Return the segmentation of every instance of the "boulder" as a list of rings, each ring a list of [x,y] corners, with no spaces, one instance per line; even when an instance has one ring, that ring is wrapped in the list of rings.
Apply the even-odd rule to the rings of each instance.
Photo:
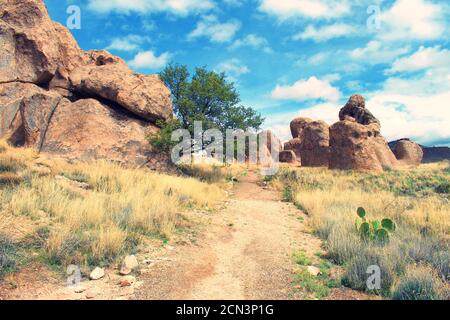
[[[284,144],[284,150],[290,150],[294,151],[298,161],[302,160],[301,159],[301,154],[300,150],[301,140],[298,138],[294,138]]]
[[[423,159],[424,153],[422,149],[418,144],[411,141],[407,139],[402,139],[396,143],[394,150],[394,154],[401,164],[413,166],[417,166],[421,163]]]
[[[287,163],[294,164],[298,163],[297,158],[293,150],[283,150],[279,155],[279,161],[282,163]]]
[[[171,94],[169,90],[157,75],[152,75],[148,76],[135,73],[128,69],[125,65],[115,64],[108,64],[97,66],[86,66],[77,68],[69,74],[69,79],[74,91],[81,94],[89,96],[100,97],[114,102],[142,118],[154,122],[158,120],[168,120],[172,117],[171,98]]]
[[[16,82],[0,84],[0,114],[1,118],[0,127],[0,136],[4,136],[11,144],[31,147],[40,148],[52,114],[62,97],[55,93],[47,91],[33,84]]]
[[[148,135],[158,131],[157,120],[169,120],[172,116],[171,93],[157,75],[141,75],[131,71],[123,60],[103,50],[83,51],[79,46],[69,31],[58,23],[52,21],[42,0],[0,0],[0,138],[5,138],[13,145],[33,147],[40,151],[62,155],[69,158],[90,160],[102,158],[134,165],[150,164],[154,168],[160,168],[160,154],[156,151],[152,150],[147,140]],[[162,167],[167,167],[166,161]]]
[[[348,118],[346,120],[338,122],[330,127],[330,148],[329,169],[355,170],[382,171],[387,168],[393,168],[397,166],[397,161],[394,155],[390,149],[386,141],[380,133],[380,128],[378,123],[373,123],[369,125],[364,125]]]
[[[82,99],[73,103],[64,98],[59,104],[53,114],[42,144],[41,152],[53,154],[58,154],[70,159],[90,160],[95,159],[107,159],[119,162],[136,165],[144,165],[148,160],[152,151],[146,137],[150,134],[155,132],[159,129],[152,124],[143,121],[125,112],[119,108],[105,105],[94,99]]]
[[[306,125],[313,121],[312,119],[301,117],[300,117],[291,121],[290,126],[292,136],[295,140],[295,138],[299,138],[302,132]]]
[[[323,121],[312,121],[305,125],[299,137],[300,143],[300,154],[302,166],[311,167],[315,167],[328,166],[329,162],[329,125]]]
[[[134,255],[128,255],[130,256],[126,256],[123,261],[120,268],[120,274],[123,275],[128,275],[133,271],[139,267],[139,265],[137,259]]]
[[[356,122],[364,125],[368,125],[373,123],[380,124],[378,119],[376,119],[373,115],[365,106],[365,99],[360,95],[355,95],[351,96],[345,106],[341,109],[339,113],[339,117],[340,121],[344,121],[347,116],[353,118]]]
[[[90,277],[90,280],[98,280],[104,277],[105,276],[105,272],[104,269],[97,267],[90,273],[89,279]]]
[[[10,82],[15,81],[30,82],[40,85],[45,85],[52,79],[58,68],[71,69],[77,65],[86,63],[87,57],[78,45],[68,30],[59,24],[51,20],[43,1],[39,0],[2,0],[0,11],[0,47],[2,51],[0,63],[0,82]]]

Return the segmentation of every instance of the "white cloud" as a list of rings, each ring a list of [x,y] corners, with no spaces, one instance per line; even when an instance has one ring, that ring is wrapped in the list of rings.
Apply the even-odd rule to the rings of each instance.
[[[384,44],[379,41],[373,40],[368,43],[365,48],[357,48],[350,52],[350,57],[355,60],[367,63],[372,65],[385,63],[389,63],[400,56],[405,54],[409,52],[409,47],[394,47],[388,44]]]
[[[216,66],[215,70],[218,72],[223,72],[227,75],[228,79],[229,80],[233,82],[238,82],[237,79],[240,75],[246,74],[250,72],[250,69],[239,60],[240,59],[232,58],[234,59],[227,60],[222,62]]]
[[[337,24],[328,25],[317,28],[312,25],[308,25],[305,31],[299,33],[293,36],[293,40],[313,40],[317,42],[321,42],[329,40],[335,38],[346,37],[358,34],[358,29],[355,27],[347,24],[341,23],[335,23]]]
[[[393,140],[407,137],[425,145],[432,144],[436,141],[446,141],[450,145],[450,113],[448,112],[450,97],[450,91],[444,93],[425,97],[412,94],[408,95],[398,94],[389,94],[381,92],[374,93],[371,98],[367,101],[367,106],[381,122],[383,135],[389,140]]]
[[[277,85],[275,89],[271,93],[272,98],[278,100],[290,100],[301,101],[317,99],[321,99],[326,100],[335,101],[339,99],[341,94],[339,90],[331,85],[328,80],[320,80],[315,77],[311,77],[306,80],[300,80],[296,82],[290,86],[283,86]]]
[[[127,51],[134,51],[139,49],[142,44],[146,42],[150,42],[150,38],[131,34],[124,37],[111,39],[112,40],[109,46],[105,48],[106,50]]]
[[[241,27],[241,23],[236,20],[229,20],[228,22],[220,23],[217,17],[213,15],[202,16],[202,20],[198,22],[196,28],[192,32],[188,34],[188,39],[192,39],[200,37],[204,37],[209,38],[211,42],[215,42],[219,43],[231,41],[236,33]]]
[[[144,52],[139,52],[132,60],[128,62],[131,68],[136,69],[160,69],[164,67],[170,60],[172,56],[168,51],[164,53],[159,56],[156,56],[153,51],[146,51]]]
[[[244,47],[249,47],[257,49],[262,48],[263,48],[263,51],[267,53],[271,53],[272,49],[268,46],[268,40],[263,37],[254,34],[250,34],[244,37],[245,38],[235,40],[231,46],[230,45],[230,50],[233,50]]]
[[[442,13],[446,11],[444,5],[440,5],[427,0],[397,0],[390,9],[381,14],[380,20],[381,24],[381,29],[377,34],[378,38],[386,41],[422,40],[435,40],[440,38],[448,29]]]
[[[260,5],[259,9],[262,11],[275,16],[282,21],[288,19],[297,17],[320,18],[331,18],[340,17],[350,12],[350,6],[348,2],[344,0],[327,0],[329,1],[321,0],[260,0]]]
[[[408,72],[417,71],[429,68],[447,68],[450,73],[450,51],[447,49],[443,49],[441,50],[440,46],[430,47],[428,48],[421,46],[418,51],[414,53],[410,56],[398,59],[394,62],[390,70],[388,70],[388,73],[403,72]]]
[[[127,14],[132,13],[144,13],[166,12],[181,16],[209,10],[214,8],[214,2],[210,0],[88,0],[88,8],[96,12],[105,13],[114,12]]]

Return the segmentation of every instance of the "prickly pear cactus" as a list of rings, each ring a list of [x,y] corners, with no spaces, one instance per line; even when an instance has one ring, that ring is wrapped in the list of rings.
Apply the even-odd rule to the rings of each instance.
[[[355,224],[357,231],[363,240],[368,241],[375,241],[381,244],[385,244],[389,242],[390,234],[396,230],[396,226],[394,222],[390,219],[386,218],[380,221],[376,220],[369,221],[366,217],[366,212],[364,208],[360,207],[357,210],[357,218]]]

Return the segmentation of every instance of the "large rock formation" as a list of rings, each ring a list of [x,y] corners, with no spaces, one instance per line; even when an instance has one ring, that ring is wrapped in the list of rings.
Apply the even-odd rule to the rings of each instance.
[[[300,150],[301,142],[300,138],[294,138],[284,144],[284,150],[292,150],[295,154],[298,160],[302,159],[301,158],[301,154]]]
[[[328,166],[329,162],[329,125],[323,121],[313,121],[307,124],[301,132],[299,140],[301,141],[300,146],[300,156],[302,165],[308,167],[315,167]]]
[[[364,97],[357,95],[351,97],[349,101],[340,113],[341,121],[336,123],[330,127],[330,158],[329,169],[358,170],[383,171],[386,168],[392,168],[398,165],[397,160],[389,147],[387,142],[380,133],[380,123],[365,107]]]
[[[295,118],[295,119],[291,121],[290,126],[292,136],[294,139],[300,137],[301,133],[306,126],[313,121],[312,119],[301,117],[297,118]]]
[[[421,145],[419,145],[423,153],[423,157],[422,162],[425,163],[429,163],[445,161],[447,160],[450,161],[450,148],[448,147],[429,147]],[[405,140],[407,140],[411,141],[410,139],[404,138],[406,139],[402,139],[389,142],[389,146],[394,153],[398,142]]]
[[[415,166],[420,165],[423,159],[424,153],[421,147],[416,143],[408,139],[402,139],[397,142],[393,151],[396,157],[401,163],[405,165]]]
[[[292,150],[295,154],[297,159],[301,162],[302,166],[315,167],[328,166],[329,150],[329,126],[323,121],[314,121],[308,118],[296,118],[290,123],[292,136],[295,138],[285,143],[284,150]]]
[[[294,151],[290,150],[283,150],[279,155],[279,161],[282,163],[298,164],[299,163],[295,154]]]
[[[169,90],[157,76],[144,76],[131,71],[123,60],[104,51],[85,51],[81,50],[69,31],[61,25],[52,21],[42,0],[0,0],[0,137],[5,137],[13,144],[34,147],[40,151],[60,154],[73,158],[93,159],[104,158],[140,165],[160,156],[150,148],[146,136],[157,131],[156,120],[169,120],[172,116],[171,94]]]

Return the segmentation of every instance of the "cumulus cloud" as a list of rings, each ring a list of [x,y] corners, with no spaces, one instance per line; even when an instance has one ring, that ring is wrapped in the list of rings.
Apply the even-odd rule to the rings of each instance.
[[[450,50],[446,49],[441,49],[441,46],[430,47],[428,48],[421,46],[418,51],[407,57],[400,58],[395,61],[392,66],[388,71],[388,73],[403,72],[412,72],[421,70],[429,68],[446,68],[450,73]]]
[[[424,0],[397,0],[390,9],[382,13],[380,17],[381,29],[377,34],[378,38],[386,41],[423,40],[435,40],[440,38],[448,29],[443,13],[446,9],[443,4],[439,4]]]
[[[272,53],[272,49],[268,46],[268,40],[263,37],[254,34],[250,34],[244,37],[245,38],[235,40],[229,48],[233,50],[244,47],[250,47],[256,49],[262,48],[264,52],[268,53]]]
[[[348,1],[342,0],[282,0],[260,0],[259,10],[266,13],[276,16],[281,21],[297,17],[320,18],[334,18],[343,16],[349,13],[351,8]]]
[[[181,16],[209,10],[215,6],[213,1],[209,0],[106,0],[88,0],[88,8],[94,11],[102,13],[108,13],[113,12],[126,14],[133,13],[142,13],[144,14],[149,13],[166,12]]]
[[[300,80],[296,82],[290,86],[283,86],[277,85],[275,89],[271,93],[272,98],[278,100],[288,100],[301,101],[318,99],[334,101],[338,100],[340,98],[341,94],[339,90],[331,85],[329,81],[325,80],[320,80],[313,76],[306,80]]]
[[[105,48],[106,50],[127,51],[135,51],[139,49],[140,49],[141,45],[147,42],[150,42],[150,38],[137,35],[131,34],[124,37],[113,38],[110,44],[110,45]]]
[[[230,20],[227,22],[221,23],[215,15],[208,15],[202,17],[201,21],[198,22],[196,28],[192,32],[188,34],[188,39],[192,40],[193,39],[201,37],[206,37],[212,42],[220,43],[227,42],[231,41],[234,37],[236,33],[241,27],[241,23],[236,20]]]
[[[145,51],[143,52],[138,52],[132,60],[128,62],[131,68],[136,69],[160,69],[167,65],[173,55],[168,52],[163,53],[157,57],[153,51]]]
[[[373,65],[377,64],[390,63],[396,58],[409,52],[409,47],[398,47],[389,45],[376,40],[368,42],[365,47],[361,48],[357,48],[350,52],[350,57],[354,60],[366,63]]]
[[[251,70],[238,59],[234,58],[222,62],[217,65],[215,69],[216,72],[223,72],[227,75],[228,79],[229,80],[233,82],[238,82],[237,78],[242,75],[251,72],[249,71]]]
[[[312,40],[317,42],[321,42],[336,38],[353,36],[358,34],[358,29],[354,26],[342,23],[337,23],[316,28],[316,27],[312,25],[308,25],[304,31],[297,34],[293,36],[293,40]]]

